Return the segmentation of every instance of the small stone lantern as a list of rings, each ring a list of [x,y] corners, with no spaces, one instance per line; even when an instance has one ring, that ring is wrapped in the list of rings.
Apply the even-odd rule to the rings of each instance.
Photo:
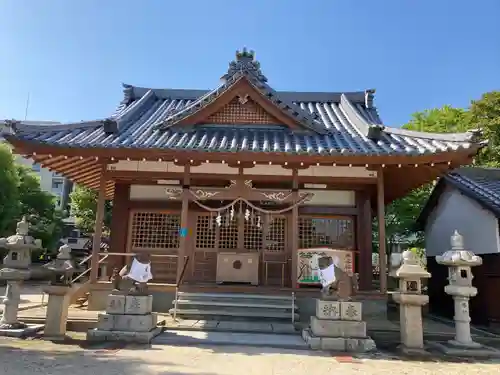
[[[441,256],[436,257],[437,263],[448,266],[449,278],[448,276],[449,285],[445,286],[445,292],[453,297],[454,303],[454,316],[456,333],[455,339],[450,341],[450,344],[466,348],[477,348],[482,345],[472,341],[470,330],[469,299],[477,295],[477,288],[472,286],[473,277],[471,267],[481,265],[482,259],[471,252],[464,249],[463,238],[456,230],[451,238],[451,250],[446,252]]]
[[[44,337],[53,340],[65,339],[66,334],[66,330],[68,311],[71,295],[73,291],[71,280],[75,270],[73,262],[71,258],[71,249],[67,244],[60,247],[56,259],[43,266],[53,274],[52,280],[49,285],[43,288],[43,291],[49,295],[48,301],[46,321],[44,332]]]
[[[59,248],[59,251],[56,259],[42,266],[47,269],[51,272],[53,276],[51,281],[51,285],[70,286],[72,277],[75,271],[74,263],[73,263],[71,255],[71,247],[65,244]]]
[[[422,354],[426,353],[424,349],[423,334],[422,311],[422,306],[427,304],[429,300],[428,296],[422,294],[422,278],[429,278],[431,275],[422,266],[413,252],[408,250],[402,253],[402,264],[395,273],[395,277],[399,279],[399,288],[393,295],[394,301],[399,304],[400,316],[401,347],[402,351],[408,354]]]

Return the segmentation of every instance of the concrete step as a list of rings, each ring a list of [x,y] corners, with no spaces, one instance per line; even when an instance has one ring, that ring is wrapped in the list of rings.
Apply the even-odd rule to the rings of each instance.
[[[176,302],[178,306],[182,305],[201,306],[218,306],[233,307],[256,308],[269,309],[292,310],[292,306],[295,311],[298,309],[297,305],[293,304],[293,307],[291,302],[277,304],[275,303],[263,303],[252,301],[244,300],[246,301],[238,300],[235,302],[231,301],[209,300],[198,300],[184,299],[180,299]]]
[[[246,309],[231,310],[227,308],[213,309],[194,309],[178,308],[176,315],[180,317],[192,319],[200,318],[215,319],[222,317],[226,319],[231,317],[238,318],[251,318],[259,320],[264,319],[282,319],[290,321],[292,320],[292,316],[291,312],[285,312],[262,310],[253,311]],[[295,312],[295,320],[299,321],[299,315]],[[172,315],[175,313],[173,308],[168,311]]]
[[[292,311],[295,315],[294,316],[298,321],[298,307],[293,302],[292,296],[277,296],[256,294],[236,293],[202,293],[180,292],[177,297],[177,306],[175,301],[172,306],[177,307],[176,315],[186,319],[199,319],[212,320],[216,319],[231,320],[241,320],[256,321],[263,320],[267,321],[272,320],[285,320],[291,322],[292,318]],[[174,309],[170,309],[169,313],[173,315]]]
[[[240,300],[265,301],[269,301],[285,303],[292,303],[292,295],[287,296],[279,295],[274,296],[268,295],[253,294],[239,293],[204,293],[182,292],[178,292],[179,299],[202,300]]]
[[[265,321],[251,322],[252,321],[216,320],[178,320],[175,325],[168,328],[168,330],[178,330],[203,331],[207,332],[211,331],[224,332],[254,333],[283,334],[288,334],[295,335],[299,333],[300,329],[290,322]]]
[[[260,349],[264,347],[284,349],[294,349],[309,350],[309,348],[300,335],[290,335],[272,334],[250,333],[214,332],[190,331],[174,331],[168,330],[159,335],[152,340],[152,344],[161,345],[195,346],[206,345],[252,346]]]

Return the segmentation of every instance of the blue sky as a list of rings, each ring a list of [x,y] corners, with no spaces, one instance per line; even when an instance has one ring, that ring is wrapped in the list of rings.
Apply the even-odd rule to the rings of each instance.
[[[271,85],[278,90],[315,91],[349,91],[377,88],[376,105],[385,124],[397,127],[405,123],[413,112],[448,104],[463,107],[486,91],[500,89],[500,0],[263,0],[241,1],[217,0],[205,1],[137,0],[0,0],[0,118],[24,119],[27,96],[31,93],[27,120],[79,121],[107,117],[122,99],[121,83],[163,88],[213,88],[237,50],[244,46],[254,50]]]

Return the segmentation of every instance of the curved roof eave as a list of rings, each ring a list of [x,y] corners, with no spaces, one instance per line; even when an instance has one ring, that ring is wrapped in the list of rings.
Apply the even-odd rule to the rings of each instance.
[[[5,139],[10,143],[24,152],[32,153],[75,156],[112,158],[121,159],[146,159],[163,158],[163,160],[186,157],[193,159],[194,154],[200,155],[200,160],[210,159],[227,161],[245,159],[261,162],[268,161],[272,158],[275,163],[292,162],[328,163],[361,165],[368,164],[385,164],[389,165],[410,164],[443,163],[451,160],[464,158],[464,155],[471,157],[483,146],[477,144],[469,144],[461,146],[454,150],[444,150],[437,152],[378,154],[371,153],[365,154],[358,154],[350,152],[342,152],[319,154],[310,154],[302,152],[293,153],[281,152],[264,152],[242,151],[237,152],[223,151],[200,151],[188,149],[183,149],[116,147],[97,147],[93,146],[81,147],[62,146],[19,138],[13,134],[6,134]]]
[[[435,140],[453,142],[474,142],[481,136],[481,132],[478,130],[470,130],[464,133],[438,133],[424,132],[404,129],[402,128],[385,127],[384,131],[387,133],[403,136],[413,137],[418,138]]]

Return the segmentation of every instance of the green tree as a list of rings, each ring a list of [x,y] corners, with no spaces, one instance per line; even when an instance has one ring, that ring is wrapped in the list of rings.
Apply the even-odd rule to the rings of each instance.
[[[471,128],[471,118],[470,114],[467,110],[459,108],[454,108],[449,106],[445,106],[441,108],[427,110],[413,114],[411,120],[402,127],[405,129],[425,132],[440,133],[458,133],[465,132]]]
[[[63,223],[63,213],[55,208],[55,196],[47,192],[41,190],[39,177],[25,166],[18,164],[16,168],[19,180],[18,191],[20,210],[20,216],[26,216],[31,224],[30,230],[30,234],[36,238],[41,239],[44,247],[49,250],[54,250],[62,235]]]
[[[94,190],[81,186],[77,185],[70,196],[71,204],[71,211],[76,220],[76,224],[79,229],[86,233],[91,234],[94,232],[98,197],[98,192]],[[111,202],[106,200],[105,205],[104,224],[103,231],[108,233],[111,220]]]
[[[438,133],[464,132],[474,129],[482,129],[485,137],[490,140],[489,145],[481,151],[475,161],[475,165],[500,166],[500,92],[485,93],[478,101],[473,101],[469,109],[456,108],[445,106],[441,108],[427,110],[422,112],[415,113],[412,118],[403,128],[418,131]],[[423,247],[423,234],[414,230],[415,222],[418,217],[432,190],[433,185],[429,184],[414,190],[404,197],[393,202],[386,208],[387,242],[392,243],[404,240],[411,246]]]
[[[19,213],[18,194],[18,188],[19,180],[14,161],[14,157],[9,147],[5,143],[0,143],[0,236],[10,235],[9,231],[13,229],[14,219]]]
[[[483,132],[484,136],[488,141],[488,147],[483,148],[476,159],[476,164],[494,167],[500,167],[500,91],[487,92],[478,100],[472,102],[469,111],[470,121],[471,127],[480,128]]]

